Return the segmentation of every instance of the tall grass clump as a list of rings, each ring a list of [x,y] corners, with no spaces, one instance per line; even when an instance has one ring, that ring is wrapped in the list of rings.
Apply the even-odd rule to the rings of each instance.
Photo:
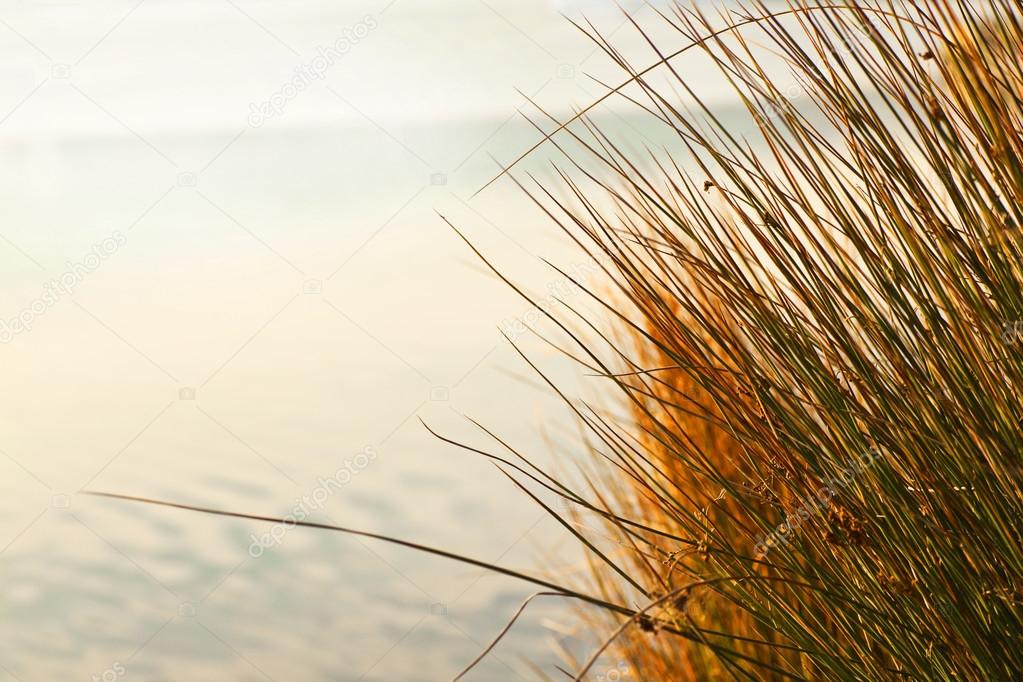
[[[639,679],[1014,680],[1023,675],[1023,352],[1023,66],[1021,6],[1008,0],[977,3],[956,0],[799,2],[780,7],[753,0],[745,10],[713,16],[679,5],[645,14],[673,30],[677,45],[654,38],[654,26],[632,22],[650,45],[654,65],[634,66],[591,26],[582,27],[628,77],[593,106],[616,97],[641,108],[673,133],[673,145],[637,154],[591,121],[591,107],[563,122],[542,111],[535,125],[568,157],[557,183],[517,180],[533,201],[603,269],[613,295],[577,282],[605,312],[596,316],[577,305],[549,311],[559,345],[627,406],[627,417],[570,402],[586,431],[585,477],[554,476],[502,441],[490,454],[533,495],[555,493],[571,506],[544,505],[585,544],[591,567],[579,590],[622,608],[587,610],[584,618],[600,647],[572,673],[585,678],[600,654],[617,656]],[[674,60],[701,51],[746,107],[750,127],[744,132],[718,118]],[[782,81],[764,56],[782,60],[791,78]]]
[[[595,376],[606,409],[564,398],[584,428],[574,453],[581,475],[554,475],[493,432],[491,445],[462,444],[492,461],[578,538],[589,559],[587,576],[567,585],[426,546],[363,531],[309,522],[300,525],[350,533],[498,571],[579,603],[593,653],[568,672],[581,680],[617,660],[637,680],[1017,680],[1023,675],[1023,95],[1023,25],[1018,0],[798,1],[782,6],[750,0],[746,9],[709,16],[694,8],[649,6],[632,27],[646,38],[653,58],[638,68],[591,26],[581,26],[626,75],[591,107],[563,122],[541,110],[535,123],[567,159],[553,183],[520,178],[514,162],[506,171],[605,274],[600,286],[576,281],[592,305],[536,306],[549,316],[548,338]],[[671,133],[671,145],[641,152],[595,125],[589,114],[611,99],[636,107]],[[748,113],[744,130],[717,117],[689,79],[728,83]],[[698,52],[717,72],[679,70],[677,61]],[[266,517],[160,502],[167,506],[261,520]]]

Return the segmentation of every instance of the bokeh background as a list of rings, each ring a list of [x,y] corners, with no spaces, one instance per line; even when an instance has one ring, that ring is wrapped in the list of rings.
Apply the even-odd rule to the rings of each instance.
[[[486,270],[440,216],[449,219],[498,265],[542,300],[573,292],[541,256],[585,275],[592,270],[509,181],[475,192],[539,136],[520,111],[549,126],[526,96],[561,118],[596,98],[622,76],[562,14],[587,17],[644,65],[654,58],[622,15],[652,13],[638,2],[521,0],[97,0],[93,2],[5,0],[0,6],[0,367],[0,680],[449,680],[497,632],[531,588],[450,562],[339,534],[293,529],[269,546],[249,550],[271,526],[81,496],[85,488],[148,496],[260,514],[284,515],[347,467],[311,517],[410,539],[567,580],[582,567],[565,534],[485,460],[433,439],[421,424],[480,445],[488,441],[463,415],[472,416],[542,461],[571,455],[571,416],[538,383],[499,332],[518,318],[539,316]],[[532,609],[471,679],[538,679],[527,661],[556,676],[551,640],[572,646],[574,621],[566,604],[547,604]],[[638,111],[610,106],[596,114],[603,126],[630,134],[637,147],[664,134]],[[512,333],[572,394],[585,393],[585,377],[549,347]],[[550,178],[554,149],[543,147],[520,168]],[[304,73],[309,87],[288,89]]]

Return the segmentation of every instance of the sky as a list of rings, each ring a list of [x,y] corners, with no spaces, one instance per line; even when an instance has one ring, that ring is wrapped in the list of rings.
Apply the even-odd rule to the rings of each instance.
[[[585,95],[562,81],[599,67],[592,46],[558,14],[585,15],[610,32],[621,28],[622,16],[614,3],[604,0],[369,0],[357,2],[245,2],[241,0],[134,0],[81,3],[54,1],[6,3],[0,15],[0,47],[5,57],[0,69],[0,112],[7,111],[0,135],[106,133],[118,126],[111,113],[137,132],[207,130],[244,123],[251,106],[268,100],[301,69],[310,67],[320,48],[327,48],[352,31],[362,31],[346,51],[318,75],[315,85],[330,85],[376,122],[395,124],[504,115],[523,101],[515,87],[531,95],[543,91],[553,100],[583,100]],[[317,86],[288,102],[286,124],[294,127],[341,118],[357,123],[364,118],[350,107],[337,107],[336,96]]]

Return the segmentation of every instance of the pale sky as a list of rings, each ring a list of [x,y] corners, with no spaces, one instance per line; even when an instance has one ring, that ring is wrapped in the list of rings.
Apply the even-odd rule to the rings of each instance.
[[[397,0],[277,2],[134,0],[75,3],[52,0],[48,2],[18,2],[0,12],[0,137],[29,134],[42,136],[123,133],[125,125],[140,133],[231,130],[244,123],[252,105],[270,99],[298,70],[308,66],[320,47],[326,47],[370,17],[375,25],[308,90],[288,101],[285,114],[275,117],[275,124],[294,127],[338,122],[404,124],[510,115],[524,101],[515,88],[537,95],[546,105],[563,111],[587,101],[600,90],[582,74],[601,73],[602,63],[593,46],[559,15],[584,13],[606,32],[616,32],[619,46],[632,44],[618,8],[609,0]],[[325,84],[342,94],[350,106],[338,107],[338,98]],[[641,50],[643,63],[653,59]]]

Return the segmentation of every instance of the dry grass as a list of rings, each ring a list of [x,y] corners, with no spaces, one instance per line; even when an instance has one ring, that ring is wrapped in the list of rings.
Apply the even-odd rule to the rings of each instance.
[[[1023,669],[1023,576],[1021,454],[1022,325],[1023,118],[1021,113],[1023,34],[1017,5],[1003,0],[977,7],[947,0],[856,2],[792,4],[783,11],[752,3],[748,14],[713,19],[681,6],[660,14],[687,47],[652,45],[658,66],[637,70],[591,27],[590,34],[630,77],[606,97],[623,97],[676,131],[678,146],[637,158],[581,115],[557,125],[544,141],[584,150],[600,171],[572,156],[561,177],[568,199],[538,182],[520,185],[589,256],[604,264],[615,295],[604,320],[584,317],[568,306],[551,318],[565,336],[564,350],[606,381],[632,413],[623,420],[570,402],[587,430],[594,457],[582,488],[540,471],[517,452],[505,468],[528,488],[545,488],[575,504],[570,515],[551,510],[590,549],[592,580],[578,589],[623,609],[587,611],[593,634],[608,637],[598,651],[625,659],[639,679],[1016,679]],[[703,50],[746,105],[759,139],[756,152],[700,102],[685,110],[678,93],[696,97],[671,60],[686,50]],[[806,96],[790,102],[745,35],[748,28],[785,60]],[[624,550],[610,552],[591,529],[596,519]],[[596,658],[576,668],[580,680]]]
[[[484,567],[586,604],[591,634],[602,642],[571,674],[584,680],[604,654],[624,657],[634,679],[1016,680],[1023,670],[1023,467],[1023,69],[1023,29],[1018,2],[993,0],[980,9],[966,1],[799,3],[774,11],[752,0],[747,14],[712,19],[680,5],[661,15],[684,46],[651,44],[656,65],[636,70],[598,33],[591,36],[629,76],[601,100],[623,97],[675,132],[676,145],[637,160],[580,115],[558,125],[541,143],[571,142],[601,168],[570,158],[561,179],[568,199],[536,182],[522,188],[593,260],[602,263],[615,296],[591,293],[607,314],[587,317],[567,306],[550,316],[569,352],[632,412],[624,420],[567,399],[584,428],[591,455],[581,487],[545,471],[493,433],[493,450],[461,445],[490,459],[569,530],[591,555],[591,580],[574,587],[408,541],[323,524],[297,524],[355,534]],[[672,59],[688,51],[704,51],[747,107],[760,140],[756,151],[700,102],[683,109],[679,95],[694,97]],[[791,103],[748,41],[747,29],[785,60],[806,95]],[[264,520],[269,518],[157,501],[171,507]],[[566,514],[550,498],[572,505]]]

